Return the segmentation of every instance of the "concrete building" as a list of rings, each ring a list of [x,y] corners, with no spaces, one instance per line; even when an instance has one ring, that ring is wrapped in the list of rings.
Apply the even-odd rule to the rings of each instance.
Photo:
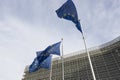
[[[109,42],[104,44],[97,47],[91,48],[89,49],[93,65],[93,66],[97,80],[120,80],[120,37],[117,38]],[[64,58],[64,67],[65,73],[64,71],[65,80],[93,80],[93,79],[89,63],[87,55],[84,50],[82,51],[80,51],[72,53],[69,55],[65,55]],[[24,79],[21,80],[49,80],[50,72],[49,70],[45,69],[41,69],[37,71],[32,73],[28,73],[28,65],[25,70],[25,72]],[[61,59],[59,58],[55,58],[54,60],[53,58],[52,73],[52,80],[62,80],[62,70]]]

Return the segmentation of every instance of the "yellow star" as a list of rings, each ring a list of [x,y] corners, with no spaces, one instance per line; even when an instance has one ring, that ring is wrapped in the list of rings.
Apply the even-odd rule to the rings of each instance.
[[[64,16],[66,16],[65,12],[63,15]]]
[[[72,15],[72,17],[75,17],[75,15]]]

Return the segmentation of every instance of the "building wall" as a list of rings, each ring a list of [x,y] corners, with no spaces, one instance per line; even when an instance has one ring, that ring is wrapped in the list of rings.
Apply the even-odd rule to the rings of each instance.
[[[120,80],[120,40],[118,40],[118,41],[103,47],[97,48],[99,49],[91,50],[90,53],[91,57],[93,65],[93,66],[97,80]],[[79,53],[68,57],[64,57],[64,67],[65,73],[64,71],[65,80],[93,80],[93,79],[89,63],[88,59],[87,54],[83,52],[84,53],[77,52]],[[32,73],[28,73],[28,71],[25,71],[24,79],[22,80],[49,80],[50,72],[50,70],[42,69],[41,69],[37,71]],[[62,72],[61,72],[62,70],[61,59],[56,59],[58,60],[53,60],[52,73],[52,80],[62,80]]]

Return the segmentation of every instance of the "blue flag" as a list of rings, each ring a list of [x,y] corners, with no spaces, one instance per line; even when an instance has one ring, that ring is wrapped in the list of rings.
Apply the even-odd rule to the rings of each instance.
[[[60,43],[62,42],[57,42],[59,43],[56,43],[52,45],[47,47],[45,50],[36,52],[37,56],[34,60],[33,62],[29,67],[29,72],[33,72],[39,69],[43,61],[44,61],[51,55],[49,54],[60,55]]]
[[[36,52],[37,56],[41,56],[41,53],[44,53],[44,55],[54,54],[55,55],[60,55],[60,46],[61,42],[58,42],[54,44],[49,46],[43,51],[38,51]]]
[[[37,56],[41,54],[42,51],[37,51],[36,54]]]
[[[51,54],[48,58],[47,56],[47,60],[46,58],[40,65],[39,62],[37,59],[36,57],[33,62],[29,67],[29,72],[34,72],[41,68],[43,68],[50,69],[51,67],[51,61],[52,57]]]
[[[74,23],[75,23],[76,26],[78,30],[82,33],[82,31],[80,23],[78,19],[78,16],[76,8],[72,0],[69,0],[63,4],[57,11],[56,9],[57,16],[60,18],[64,18],[64,19],[72,21]]]
[[[29,71],[30,73],[33,72],[37,71],[39,68],[39,60],[38,62],[37,58],[35,58],[31,65],[29,67]]]
[[[56,43],[52,45],[47,47],[45,50],[37,52],[38,56],[37,54],[37,58],[40,64],[42,62],[49,56],[51,55],[49,54],[60,55],[60,43],[62,42],[57,42],[59,43]]]
[[[51,55],[41,63],[39,68],[43,68],[50,69],[51,68],[51,64],[52,56]]]
[[[60,55],[60,46],[61,42],[59,42],[54,44],[50,46],[49,47],[48,52],[49,54]]]

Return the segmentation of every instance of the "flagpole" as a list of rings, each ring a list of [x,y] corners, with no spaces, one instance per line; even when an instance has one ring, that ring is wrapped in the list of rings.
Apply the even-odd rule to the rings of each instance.
[[[80,34],[82,34],[84,45],[88,58],[90,65],[92,73],[93,79],[96,80],[95,72],[94,71],[92,63],[90,56],[90,54],[87,48],[86,42],[85,39],[83,32]],[[80,21],[80,20],[79,19],[79,21]]]
[[[61,54],[62,64],[62,79],[64,80],[64,64],[63,51],[63,37],[61,40],[62,46],[61,50],[62,56]]]
[[[51,64],[50,75],[50,80],[52,80],[52,57],[51,59]]]

